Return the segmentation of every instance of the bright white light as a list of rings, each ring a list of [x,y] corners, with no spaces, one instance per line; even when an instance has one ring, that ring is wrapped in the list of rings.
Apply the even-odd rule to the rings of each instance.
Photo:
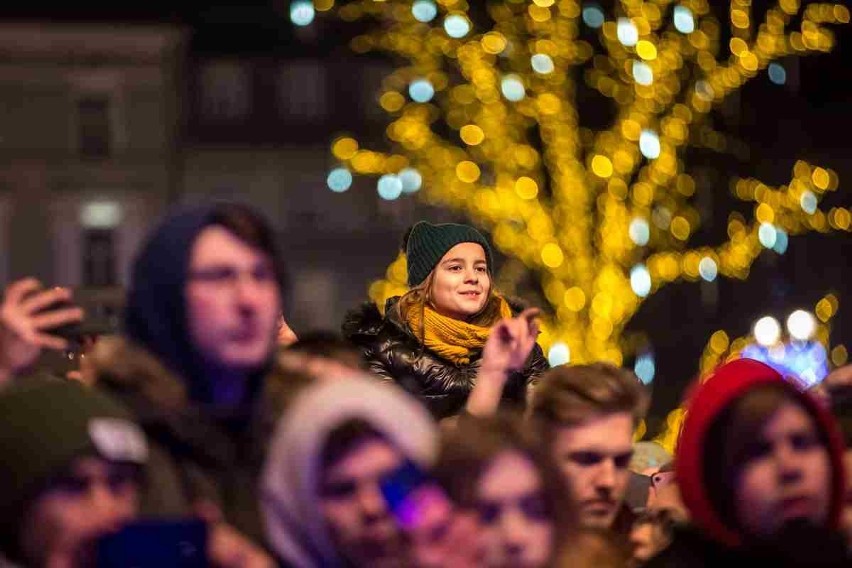
[[[401,182],[398,176],[389,174],[387,174],[378,179],[377,186],[377,190],[380,197],[386,200],[394,200],[400,197],[403,187]]]
[[[428,102],[434,95],[434,88],[430,82],[426,79],[417,79],[411,82],[409,86],[409,94],[412,100],[416,102],[423,103]]]
[[[411,10],[414,18],[421,22],[428,22],[434,19],[437,14],[437,8],[435,4],[432,0],[415,0]]]
[[[584,5],[582,12],[582,17],[585,24],[590,27],[596,29],[601,27],[605,20],[605,16],[600,6],[593,4]]]
[[[655,131],[646,129],[641,131],[639,142],[640,151],[647,159],[655,159],[659,156],[661,151],[659,137]]]
[[[639,379],[646,385],[650,384],[653,380],[655,373],[655,364],[653,355],[646,353],[637,357],[634,366],[634,372]]]
[[[644,86],[651,85],[653,82],[653,70],[648,64],[640,61],[634,61],[632,67],[632,75],[637,83]]]
[[[501,90],[505,98],[510,101],[517,102],[521,100],[525,97],[525,88],[519,76],[514,74],[511,74],[504,77],[501,82]]]
[[[542,74],[548,74],[554,71],[554,63],[550,56],[543,54],[534,54],[531,58],[531,65],[535,72]]]
[[[699,263],[698,270],[701,277],[708,282],[712,282],[716,277],[718,273],[718,268],[716,263],[711,257],[703,257]]]
[[[774,318],[770,316],[765,316],[757,321],[754,326],[753,331],[754,336],[757,342],[764,346],[771,346],[777,343],[781,334],[781,328],[779,322]]]
[[[416,192],[421,188],[422,182],[422,176],[415,168],[405,168],[399,172],[398,176],[402,184],[402,191],[407,194]]]
[[[464,17],[457,14],[453,14],[446,17],[444,21],[444,29],[449,36],[457,39],[466,36],[470,31],[470,22]]]
[[[617,37],[620,43],[628,47],[635,46],[638,41],[638,30],[633,22],[628,18],[619,18],[617,21]]]
[[[632,241],[639,246],[643,246],[648,243],[650,235],[650,228],[646,219],[637,217],[632,220],[629,227],[629,236]]]
[[[290,16],[292,23],[298,26],[307,26],[314,20],[315,14],[313,3],[307,0],[294,0],[290,6]]]
[[[121,222],[123,216],[121,207],[119,203],[111,201],[94,201],[81,206],[79,219],[82,226],[86,228],[103,228],[107,229],[117,227]]]
[[[776,232],[776,241],[773,249],[776,253],[780,254],[784,254],[787,249],[789,240],[787,233],[783,230],[777,227]]]
[[[692,33],[695,28],[694,18],[691,10],[685,6],[675,6],[673,14],[674,27],[680,32],[686,34]]]
[[[816,211],[818,202],[815,194],[809,190],[805,190],[802,194],[800,198],[800,205],[803,211],[809,214],[814,214]]]
[[[341,193],[347,191],[351,186],[353,179],[351,174],[347,168],[336,168],[329,173],[327,179],[327,184],[330,190],[337,193]]]
[[[811,338],[816,330],[816,321],[812,314],[804,310],[795,310],[788,318],[786,322],[786,326],[789,333],[793,338],[801,341],[805,341]]]
[[[647,269],[643,264],[635,265],[631,270],[630,277],[631,287],[636,295],[640,297],[645,297],[650,293],[651,287],[651,281],[650,274]]]
[[[782,85],[786,83],[787,74],[785,68],[781,65],[777,63],[773,62],[768,67],[768,73],[770,81],[778,85]]]
[[[570,350],[566,343],[560,342],[555,342],[548,351],[548,361],[552,367],[569,363],[570,361]]]
[[[696,94],[703,100],[707,102],[712,101],[714,97],[714,91],[708,82],[704,80],[696,81],[695,88]]]
[[[772,248],[775,246],[777,238],[777,233],[775,227],[770,223],[761,223],[761,224],[758,230],[758,235],[760,243],[766,248]]]

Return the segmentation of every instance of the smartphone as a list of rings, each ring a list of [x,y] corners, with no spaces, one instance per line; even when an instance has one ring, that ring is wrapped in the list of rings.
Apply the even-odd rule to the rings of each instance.
[[[381,480],[380,487],[384,498],[393,515],[404,529],[414,529],[431,526],[440,526],[446,524],[453,511],[452,503],[437,481],[415,463],[408,459],[402,466]]]
[[[180,520],[143,520],[126,525],[116,533],[110,534],[99,540],[96,547],[96,566],[139,568],[169,567],[200,568],[208,566],[207,551],[208,530],[206,522],[196,519]]]

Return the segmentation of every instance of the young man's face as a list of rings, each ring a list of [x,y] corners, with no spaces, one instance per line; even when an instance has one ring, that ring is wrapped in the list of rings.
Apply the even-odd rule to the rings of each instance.
[[[595,528],[611,528],[626,495],[629,478],[628,467],[632,454],[633,417],[628,413],[611,413],[596,416],[577,426],[556,428],[551,451],[563,475],[579,514],[579,521],[583,526]]]
[[[527,568],[546,566],[552,557],[555,529],[539,471],[529,459],[517,452],[506,451],[495,458],[478,481],[476,487],[476,498],[485,552],[484,566]]]
[[[322,514],[339,554],[353,565],[376,566],[397,566],[403,563],[405,556],[404,540],[400,528],[388,508],[380,488],[380,481],[403,465],[404,458],[400,452],[386,442],[377,437],[370,436],[355,441],[351,449],[325,469],[321,476],[319,491]]]
[[[223,227],[213,225],[206,228],[198,235],[192,249],[189,274],[186,286],[187,326],[190,337],[195,348],[209,364],[224,369],[240,371],[251,370],[263,364],[274,344],[281,302],[280,293],[271,258],[262,252],[248,245]]]
[[[75,460],[65,475],[57,479],[35,499],[22,520],[21,545],[27,560],[36,565],[63,565],[71,566],[84,565],[93,561],[94,544],[98,538],[116,530],[137,515],[139,486],[136,467],[108,462],[100,458],[88,457]]]
[[[820,526],[826,522],[830,503],[831,469],[828,450],[820,440],[814,420],[798,405],[789,402],[782,404],[766,423],[735,481],[735,500],[737,517],[741,526],[753,536],[771,536],[789,520],[806,519]]]

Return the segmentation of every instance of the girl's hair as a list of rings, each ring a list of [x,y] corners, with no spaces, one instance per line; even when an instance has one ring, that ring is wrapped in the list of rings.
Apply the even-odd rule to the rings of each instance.
[[[547,509],[547,515],[554,525],[554,546],[575,527],[576,517],[562,478],[544,447],[524,427],[519,417],[509,414],[503,414],[486,418],[466,416],[459,421],[457,427],[444,432],[440,451],[433,475],[445,489],[452,500],[464,508],[475,508],[478,483],[497,457],[506,452],[518,453],[533,464],[541,480],[541,489]]]
[[[784,404],[793,404],[807,413],[815,427],[820,442],[827,450],[828,446],[827,433],[822,429],[812,411],[801,402],[791,385],[779,384],[757,386],[733,402],[719,414],[710,427],[705,438],[705,456],[703,476],[709,498],[724,523],[734,529],[743,530],[736,516],[734,492],[743,469],[753,458],[753,451],[761,436],[765,425]]]
[[[431,292],[435,274],[434,268],[422,283],[413,287],[401,297],[393,308],[397,321],[407,321],[407,314],[412,310],[420,310],[421,329],[412,331],[422,344],[425,336],[425,319],[424,315],[426,306],[435,307],[431,297]],[[489,267],[489,286],[488,297],[481,311],[466,320],[470,323],[484,327],[491,327],[501,319],[501,298],[494,288],[492,275]]]

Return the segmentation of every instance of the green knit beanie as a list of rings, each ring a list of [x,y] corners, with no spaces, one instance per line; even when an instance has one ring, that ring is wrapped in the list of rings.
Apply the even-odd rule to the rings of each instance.
[[[444,224],[431,224],[423,220],[411,227],[404,238],[403,245],[407,257],[408,277],[408,286],[412,287],[422,283],[444,255],[453,247],[458,244],[468,242],[480,244],[485,252],[488,271],[492,271],[492,255],[490,247],[484,236],[474,228],[468,225],[448,223]]]
[[[144,435],[127,410],[101,392],[74,382],[57,379],[45,379],[32,377],[22,384],[10,387],[0,395],[0,497],[0,532],[20,522],[20,517],[28,504],[54,477],[64,473],[74,459],[86,455],[99,456],[108,461],[137,463],[143,465],[147,458],[147,447]]]

